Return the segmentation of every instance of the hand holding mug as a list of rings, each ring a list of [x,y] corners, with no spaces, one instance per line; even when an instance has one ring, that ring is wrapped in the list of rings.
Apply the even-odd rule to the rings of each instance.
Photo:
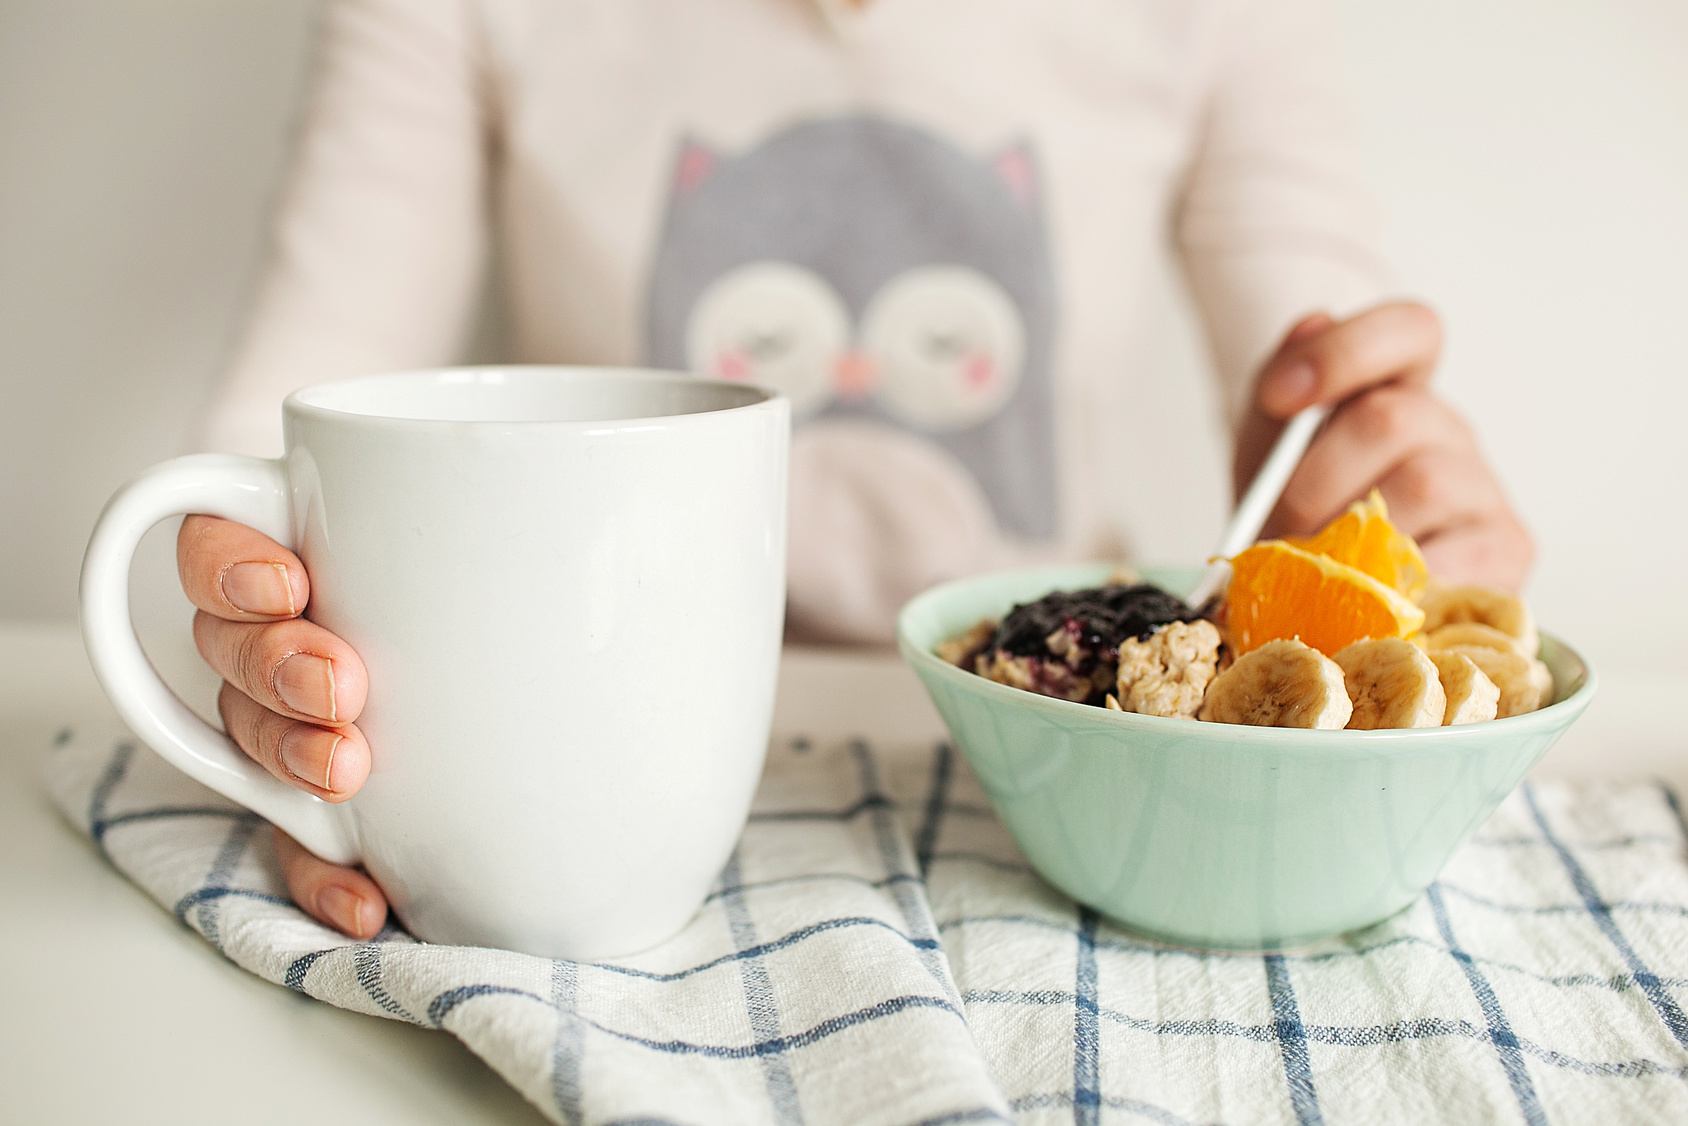
[[[282,782],[330,803],[344,802],[361,788],[372,766],[369,743],[355,723],[367,697],[368,673],[349,643],[302,617],[310,598],[310,577],[294,553],[252,527],[214,517],[192,514],[184,520],[177,542],[178,567],[184,592],[197,609],[193,633],[200,653],[224,680],[217,702],[226,733],[250,758]],[[361,940],[375,935],[386,917],[388,904],[378,885],[363,872],[322,860],[276,829],[276,851],[289,892],[297,904],[319,921]]]

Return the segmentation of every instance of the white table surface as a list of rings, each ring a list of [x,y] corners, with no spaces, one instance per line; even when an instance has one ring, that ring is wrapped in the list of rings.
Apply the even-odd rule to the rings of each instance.
[[[338,1010],[246,974],[108,867],[85,838],[57,816],[38,779],[41,754],[55,731],[105,705],[70,624],[0,627],[0,1123],[295,1123],[420,1124],[539,1123],[541,1115],[448,1034]],[[943,728],[910,673],[890,654],[794,650],[785,655],[774,729],[823,737],[856,734],[879,740],[941,738]],[[1688,735],[1665,718],[1660,692],[1675,696],[1682,686],[1607,677],[1588,715],[1538,767],[1537,774],[1588,777],[1662,777],[1688,783]],[[185,651],[156,656],[167,676],[194,702],[207,701],[214,684]]]

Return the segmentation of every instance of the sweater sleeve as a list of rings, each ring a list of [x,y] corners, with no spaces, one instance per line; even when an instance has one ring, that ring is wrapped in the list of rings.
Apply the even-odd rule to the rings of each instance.
[[[199,438],[203,448],[274,456],[281,450],[280,402],[291,390],[308,383],[351,375],[449,363],[460,349],[480,278],[485,249],[488,145],[484,67],[466,6],[459,0],[331,0],[325,13],[319,69],[293,171],[283,197],[271,257],[231,370],[214,398]]]
[[[1212,82],[1176,216],[1176,240],[1221,380],[1228,416],[1234,426],[1247,406],[1256,371],[1294,321],[1315,310],[1342,317],[1382,300],[1397,284],[1380,251],[1381,213],[1361,174],[1356,125],[1340,75],[1342,53],[1336,14],[1324,0],[1246,0],[1221,26]]]

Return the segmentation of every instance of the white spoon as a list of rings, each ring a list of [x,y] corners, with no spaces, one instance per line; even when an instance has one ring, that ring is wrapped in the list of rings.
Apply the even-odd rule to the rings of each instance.
[[[1215,553],[1218,558],[1211,563],[1198,584],[1185,600],[1192,608],[1200,610],[1227,586],[1231,573],[1230,558],[1253,544],[1315,433],[1330,410],[1324,405],[1315,405],[1301,410],[1287,424],[1232,515]]]

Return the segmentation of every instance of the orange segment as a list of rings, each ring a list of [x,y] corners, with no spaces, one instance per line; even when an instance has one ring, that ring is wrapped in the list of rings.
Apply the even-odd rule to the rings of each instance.
[[[1416,602],[1425,592],[1429,580],[1426,564],[1413,539],[1397,530],[1389,521],[1386,504],[1378,491],[1374,488],[1366,499],[1355,503],[1312,537],[1290,537],[1285,542],[1357,569]]]
[[[1363,638],[1407,637],[1419,629],[1425,615],[1402,594],[1358,569],[1281,541],[1268,541],[1253,546],[1232,559],[1233,573],[1227,596],[1227,625],[1234,649],[1240,656],[1273,639],[1296,638],[1329,656]]]

